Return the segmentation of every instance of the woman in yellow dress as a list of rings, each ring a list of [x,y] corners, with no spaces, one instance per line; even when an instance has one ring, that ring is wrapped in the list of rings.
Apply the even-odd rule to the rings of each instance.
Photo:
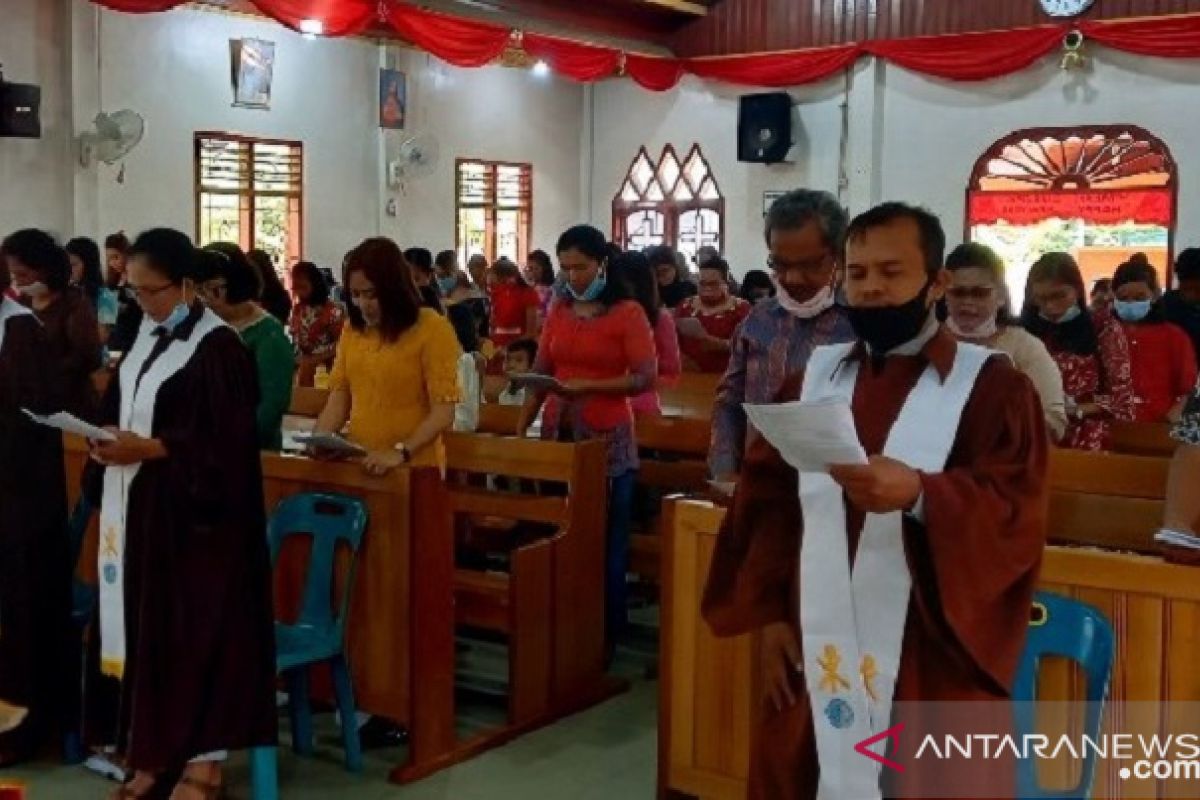
[[[343,282],[349,297],[348,316],[350,324],[341,337],[330,379],[330,397],[316,424],[317,433],[337,433],[349,422],[349,439],[369,451],[362,462],[367,472],[378,476],[404,464],[445,467],[445,457],[440,435],[453,423],[455,405],[460,399],[456,368],[461,351],[451,325],[435,311],[422,307],[410,267],[397,244],[386,238],[371,238],[352,250],[345,259]]]

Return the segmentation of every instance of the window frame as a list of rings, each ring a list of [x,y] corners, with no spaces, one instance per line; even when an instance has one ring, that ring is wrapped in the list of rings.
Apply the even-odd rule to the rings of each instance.
[[[453,193],[454,197],[454,249],[464,265],[471,254],[463,251],[461,218],[463,210],[480,209],[484,211],[485,238],[483,254],[490,264],[497,260],[497,237],[498,215],[500,211],[518,211],[518,239],[516,256],[519,263],[523,264],[532,248],[534,205],[534,172],[533,163],[490,160],[481,158],[459,157],[455,161]],[[461,191],[463,165],[481,165],[491,172],[491,196],[481,204],[464,203]],[[526,204],[515,207],[501,207],[498,200],[498,172],[501,167],[514,168],[522,172],[528,187]]]
[[[196,131],[193,136],[194,193],[193,191],[195,241],[199,244],[202,240],[203,195],[207,194],[231,196],[239,199],[239,247],[247,251],[255,248],[255,223],[258,207],[256,201],[259,197],[282,198],[295,201],[295,237],[289,236],[289,243],[294,242],[294,247],[284,253],[279,268],[286,269],[293,263],[304,259],[305,243],[305,176],[304,143],[300,140],[253,136],[222,131]],[[202,167],[202,152],[205,139],[250,145],[251,151],[249,188],[232,190],[208,188],[203,182]],[[253,149],[255,145],[267,145],[294,148],[299,164],[297,172],[299,191],[260,191],[255,189],[253,172],[254,166]],[[289,209],[289,217],[294,213]]]
[[[638,211],[654,211],[663,215],[664,221],[663,243],[678,251],[680,242],[681,219],[687,212],[709,210],[718,214],[718,248],[723,250],[727,234],[726,201],[712,166],[699,143],[693,143],[684,158],[680,158],[674,146],[668,142],[657,159],[652,158],[644,145],[640,147],[624,174],[612,203],[612,239],[622,248],[628,249],[630,233],[626,226],[629,216]],[[679,200],[673,198],[674,191],[684,179],[684,169],[693,156],[698,156],[706,167],[705,180],[710,180],[717,197],[705,199],[695,190],[691,199]],[[651,166],[652,176],[645,190],[639,191],[633,180],[635,169],[643,159]],[[673,184],[669,187],[662,184],[662,167],[668,156],[674,159],[680,170]],[[622,196],[627,184],[642,196],[636,200],[627,200]],[[646,199],[650,188],[656,184],[663,196],[662,200]]]

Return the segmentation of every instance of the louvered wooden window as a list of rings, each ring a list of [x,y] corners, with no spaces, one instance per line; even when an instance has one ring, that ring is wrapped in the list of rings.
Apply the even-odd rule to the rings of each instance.
[[[303,150],[301,142],[250,138],[220,133],[201,132],[195,135],[196,240],[201,246],[216,241],[235,242],[245,250],[257,248],[271,253],[278,268],[283,269],[303,257]]]
[[[522,264],[528,252],[532,225],[532,165],[460,159],[456,163],[456,249],[463,264],[474,254],[483,254],[491,262],[503,256]]]

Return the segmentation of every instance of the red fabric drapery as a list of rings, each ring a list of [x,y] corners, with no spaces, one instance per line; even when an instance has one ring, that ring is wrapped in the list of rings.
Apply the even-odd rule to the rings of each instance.
[[[361,33],[378,17],[378,3],[374,0],[250,0],[262,13],[292,29],[299,30],[302,22],[306,20],[319,20],[322,24],[322,34],[328,36],[343,36]],[[98,4],[113,10],[131,13],[145,13],[167,11],[183,4],[186,0],[92,0]]]
[[[871,54],[914,72],[948,80],[975,81],[995,78],[1025,69],[1055,50],[1072,25],[1059,25],[1015,30],[951,35],[901,40],[879,40],[785,53],[753,54],[682,60],[625,53],[625,73],[646,89],[663,92],[674,87],[686,71],[702,78],[749,86],[783,88],[821,81],[850,66],[860,55]],[[321,20],[325,35],[338,36],[362,32],[382,12],[387,22],[408,42],[458,67],[480,67],[495,61],[511,43],[511,32],[506,27],[427,11],[399,0],[275,0],[251,0],[265,14],[295,29],[306,19]],[[1200,58],[1200,14],[1144,20],[1081,22],[1077,27],[1091,42],[1126,52],[1166,58]],[[622,56],[620,50],[527,32],[523,38],[527,52],[546,61],[554,70],[580,81],[594,81],[616,75]],[[113,10],[137,13],[165,11],[183,4],[184,0],[92,0]]]
[[[378,4],[373,0],[251,0],[262,13],[297,31],[304,20],[318,20],[323,26],[322,35],[335,37],[358,34],[367,29],[378,17]]]
[[[578,81],[590,82],[609,77],[616,73],[620,58],[620,52],[614,49],[583,44],[559,38],[530,33],[525,33],[522,38],[522,47],[530,55],[544,61],[557,72]]]
[[[970,225],[991,225],[1002,220],[1014,225],[1033,225],[1052,218],[1066,219],[1081,218],[1090,223],[1100,225],[1113,225],[1131,221],[1135,223],[1169,227],[1172,223],[1173,196],[1169,189],[1091,191],[1001,192],[971,191],[968,202],[968,219]]]
[[[1089,40],[1117,50],[1151,56],[1174,58],[1200,58],[1200,15],[1184,16],[1122,22],[1084,22],[1079,28]]]
[[[626,54],[625,65],[625,73],[642,87],[652,91],[666,91],[675,87],[682,78],[684,71],[682,62],[676,59],[645,56],[633,54]]]
[[[998,77],[1025,69],[1060,46],[1064,30],[1056,26],[994,32],[892,40],[867,41],[862,46],[863,51],[885,59],[907,70],[945,79],[961,81],[979,81]]]
[[[461,67],[482,67],[500,57],[510,42],[511,34],[509,29],[500,26],[434,13],[403,4],[388,4],[385,11],[387,21],[403,37],[422,49],[453,65]]]
[[[781,88],[819,81],[845,69],[857,59],[861,51],[858,44],[789,53],[696,59],[685,60],[685,70],[702,78],[756,86]]]

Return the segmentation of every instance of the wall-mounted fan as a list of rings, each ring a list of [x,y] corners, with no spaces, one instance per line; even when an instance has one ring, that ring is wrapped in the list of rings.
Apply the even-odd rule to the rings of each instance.
[[[133,111],[126,109],[110,113],[101,113],[96,116],[92,129],[80,135],[79,140],[80,164],[87,168],[94,162],[114,164],[127,156],[143,138],[145,131],[145,121],[141,115]]]
[[[407,139],[400,145],[396,158],[388,163],[388,183],[391,188],[401,188],[409,181],[433,174],[439,157],[440,147],[438,140],[432,134],[417,134]]]

